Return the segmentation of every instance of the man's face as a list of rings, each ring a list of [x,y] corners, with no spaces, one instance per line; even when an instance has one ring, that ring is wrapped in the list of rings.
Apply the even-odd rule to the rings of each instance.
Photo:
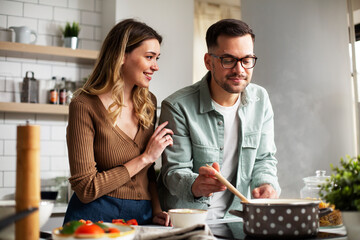
[[[210,71],[212,76],[210,80],[214,82],[210,85],[213,87],[218,89],[212,89],[212,92],[216,93],[221,92],[226,92],[232,94],[237,94],[243,92],[251,80],[253,68],[249,69],[244,68],[238,60],[235,67],[231,69],[224,69],[221,63],[221,59],[214,57],[207,53],[205,56],[205,62],[206,68]],[[209,52],[217,56],[222,57],[226,57],[230,56],[238,58],[241,58],[254,56],[253,48],[254,48],[253,42],[251,37],[248,33],[247,35],[240,37],[231,37],[222,35],[218,37],[218,48],[210,49]]]

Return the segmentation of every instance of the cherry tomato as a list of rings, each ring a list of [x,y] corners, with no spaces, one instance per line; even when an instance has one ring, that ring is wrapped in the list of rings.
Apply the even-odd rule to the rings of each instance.
[[[130,219],[132,220],[128,220],[126,223],[129,225],[138,225],[138,223],[136,219]]]
[[[120,230],[116,228],[111,227],[109,228],[108,229],[108,233],[120,233]]]
[[[100,226],[99,226],[95,224],[84,224],[86,225],[82,225],[76,229],[75,234],[75,236],[82,236],[89,235],[96,236],[100,236],[106,233],[105,232]]]

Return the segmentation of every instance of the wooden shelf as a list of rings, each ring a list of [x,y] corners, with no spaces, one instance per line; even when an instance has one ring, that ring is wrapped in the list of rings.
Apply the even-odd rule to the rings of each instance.
[[[98,57],[99,52],[93,50],[77,49],[75,50],[70,48],[50,46],[43,46],[39,45],[25,44],[13,42],[4,42],[0,41],[0,56],[23,58],[34,59],[56,61],[73,62],[82,64],[93,65]]]
[[[61,105],[43,104],[27,103],[5,102],[0,102],[0,112],[4,112],[25,113],[41,114],[62,115],[68,115],[69,110],[67,105]]]

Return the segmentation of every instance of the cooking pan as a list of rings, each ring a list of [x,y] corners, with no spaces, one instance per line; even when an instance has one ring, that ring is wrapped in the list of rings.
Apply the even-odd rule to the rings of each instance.
[[[247,203],[242,201],[243,211],[233,210],[228,211],[234,215],[243,218],[243,229],[246,234],[255,238],[278,239],[289,239],[308,238],[316,236],[319,230],[319,218],[326,215],[333,210],[330,208],[319,209],[319,205],[320,201],[301,199],[252,199]]]

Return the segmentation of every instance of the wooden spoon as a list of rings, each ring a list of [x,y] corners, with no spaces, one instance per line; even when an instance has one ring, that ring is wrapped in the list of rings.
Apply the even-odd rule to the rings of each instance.
[[[215,177],[222,183],[234,194],[241,199],[241,201],[245,203],[249,203],[248,199],[237,190],[234,186],[215,169],[211,166],[207,164],[206,165],[206,166],[214,170],[215,170]]]

